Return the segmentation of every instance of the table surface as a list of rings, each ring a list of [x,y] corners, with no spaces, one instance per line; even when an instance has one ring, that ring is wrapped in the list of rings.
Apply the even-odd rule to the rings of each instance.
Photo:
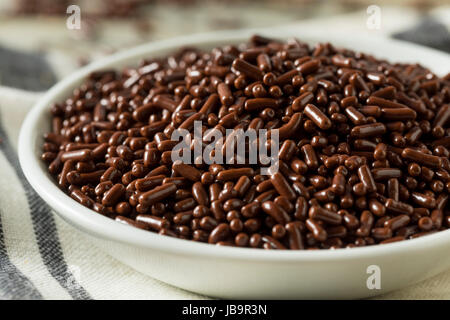
[[[341,17],[333,28],[347,27],[353,30],[366,29],[367,8],[373,2],[363,0],[319,1],[308,0],[252,1],[233,0],[199,1],[158,1],[141,9],[137,16],[122,19],[90,16],[86,8],[88,1],[82,1],[81,10],[82,30],[69,30],[66,26],[67,15],[55,16],[36,15],[22,16],[8,14],[8,9],[15,0],[2,0],[0,6],[0,47],[5,47],[22,50],[34,53],[38,52],[58,56],[62,62],[57,67],[57,76],[66,74],[81,64],[112,52],[154,40],[207,31],[230,29],[268,27],[290,23],[317,20],[329,21]],[[446,17],[445,21],[450,25],[450,0],[429,1],[429,7],[411,5],[418,2],[410,0],[376,1],[382,11],[382,27],[379,33],[386,33],[407,28],[420,16],[426,13],[433,15],[442,15]],[[405,3],[410,5],[400,6],[392,6],[392,3],[400,4]],[[178,2],[188,2],[184,5],[175,4]],[[398,19],[400,13],[402,19]]]

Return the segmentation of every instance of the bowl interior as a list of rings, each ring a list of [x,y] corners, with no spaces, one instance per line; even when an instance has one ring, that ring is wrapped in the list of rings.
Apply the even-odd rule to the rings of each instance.
[[[22,128],[19,141],[19,154],[21,165],[28,180],[41,197],[61,216],[70,223],[95,236],[140,246],[149,246],[155,249],[173,251],[180,254],[193,253],[212,256],[216,255],[234,257],[238,256],[248,259],[313,259],[332,258],[339,259],[349,255],[372,255],[381,254],[387,250],[401,250],[405,245],[418,250],[430,245],[434,241],[450,241],[450,231],[444,231],[423,238],[367,248],[356,248],[349,250],[321,250],[317,252],[292,252],[288,251],[268,252],[254,249],[217,247],[206,244],[170,238],[126,226],[98,214],[73,200],[57,187],[40,158],[43,134],[50,129],[50,117],[49,110],[52,103],[64,101],[91,71],[113,68],[119,70],[126,66],[134,66],[144,58],[163,56],[183,46],[193,46],[204,49],[226,44],[237,44],[245,41],[252,35],[256,33],[281,39],[296,37],[309,43],[330,42],[334,45],[372,54],[377,57],[387,59],[392,62],[419,62],[440,76],[450,70],[450,62],[449,55],[412,44],[376,37],[368,38],[302,29],[287,26],[280,28],[267,30],[263,29],[253,30],[215,32],[215,33],[195,35],[151,43],[121,52],[88,65],[57,84],[41,98],[27,116]]]

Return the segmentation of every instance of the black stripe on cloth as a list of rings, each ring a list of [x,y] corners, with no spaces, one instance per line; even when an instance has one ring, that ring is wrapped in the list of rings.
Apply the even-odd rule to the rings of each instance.
[[[69,269],[67,264],[64,258],[56,227],[55,221],[50,208],[39,196],[32,188],[22,172],[17,155],[10,142],[3,127],[1,119],[0,120],[0,150],[2,150],[6,158],[14,169],[25,191],[30,210],[34,230],[40,254],[44,264],[47,268],[49,272],[55,279],[69,294],[74,299],[84,299],[82,300],[92,299],[87,291],[82,287]]]
[[[9,259],[7,251],[5,246],[3,232],[3,228],[1,222],[1,214],[0,216],[0,299],[6,299],[15,300],[19,299],[34,300],[39,300],[43,298],[32,282],[24,275],[17,268]]]

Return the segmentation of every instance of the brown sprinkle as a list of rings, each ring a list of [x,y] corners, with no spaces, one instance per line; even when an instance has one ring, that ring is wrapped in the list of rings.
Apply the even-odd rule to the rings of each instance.
[[[137,69],[128,68],[120,72],[109,70],[94,72],[66,100],[53,105],[51,127],[44,137],[41,157],[60,188],[79,203],[121,223],[163,235],[219,245],[278,250],[337,249],[390,243],[420,237],[450,228],[449,194],[450,190],[450,77],[439,78],[421,65],[394,64],[325,43],[312,47],[298,40],[286,42],[255,36],[246,45],[218,47],[208,52],[187,48],[163,58],[144,60]],[[278,171],[263,176],[261,169],[269,166],[264,163],[206,164],[193,159],[191,163],[172,162],[172,151],[178,142],[170,139],[174,129],[184,129],[193,132],[195,121],[200,121],[204,132],[211,128],[223,133],[228,129],[265,129],[270,143],[277,129],[279,134]],[[224,146],[233,142],[223,139]]]

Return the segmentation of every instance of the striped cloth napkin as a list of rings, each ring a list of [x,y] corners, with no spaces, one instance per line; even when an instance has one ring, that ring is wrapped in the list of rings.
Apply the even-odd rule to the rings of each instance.
[[[41,198],[34,192],[21,171],[17,155],[17,140],[21,123],[30,108],[39,95],[18,90],[0,87],[0,243],[0,299],[204,299],[204,297],[170,286],[144,275],[117,261],[88,242],[81,233],[56,216]],[[450,299],[450,271],[406,289],[378,297],[386,299]]]

